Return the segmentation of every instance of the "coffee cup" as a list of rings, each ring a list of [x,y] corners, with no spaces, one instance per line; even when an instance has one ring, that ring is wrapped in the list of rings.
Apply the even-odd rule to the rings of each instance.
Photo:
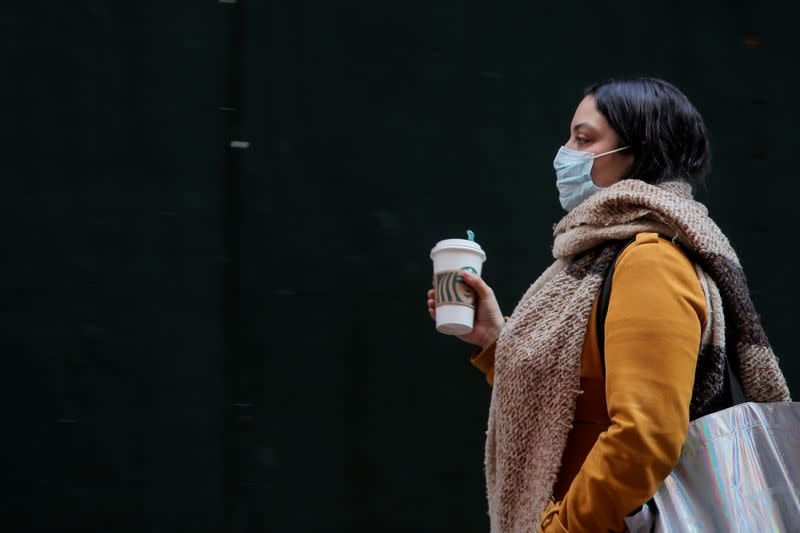
[[[434,297],[436,309],[436,329],[442,333],[452,335],[465,335],[473,330],[476,301],[474,290],[461,278],[460,271],[467,270],[479,276],[482,271],[482,265],[487,256],[478,243],[465,239],[446,239],[438,242],[430,252],[430,257],[433,261],[433,273]]]

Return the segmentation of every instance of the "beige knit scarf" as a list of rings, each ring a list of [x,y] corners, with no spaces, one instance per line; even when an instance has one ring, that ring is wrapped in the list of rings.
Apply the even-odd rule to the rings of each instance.
[[[487,432],[485,465],[491,532],[535,532],[554,485],[571,425],[580,383],[580,360],[590,312],[601,282],[621,241],[643,231],[655,231],[681,245],[693,259],[707,298],[709,314],[699,353],[690,415],[692,419],[721,406],[726,352],[739,374],[747,400],[758,402],[790,401],[788,388],[753,305],[739,260],[726,237],[708,215],[705,206],[693,200],[689,185],[676,181],[654,187],[639,180],[623,180],[593,195],[566,215],[555,227],[553,254],[556,260],[525,293],[506,324],[497,343],[493,386]]]

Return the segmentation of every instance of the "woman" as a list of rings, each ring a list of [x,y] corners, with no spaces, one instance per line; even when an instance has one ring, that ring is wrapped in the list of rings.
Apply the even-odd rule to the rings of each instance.
[[[788,388],[755,311],[738,258],[704,206],[692,199],[692,188],[710,171],[710,148],[702,118],[685,96],[675,86],[658,79],[609,80],[589,88],[575,111],[567,144],[559,149],[554,164],[561,204],[568,212],[555,227],[553,253],[556,260],[525,293],[510,317],[504,317],[490,287],[480,278],[464,271],[464,279],[478,294],[475,328],[460,339],[478,347],[471,362],[485,373],[493,391],[488,424],[485,461],[491,530],[499,532],[538,531],[625,531],[625,518],[649,500],[677,462],[690,420],[726,406],[724,363],[730,357],[750,402],[789,401]],[[597,299],[604,276],[614,266],[602,351],[597,336]],[[435,318],[434,293],[427,292],[430,317]]]

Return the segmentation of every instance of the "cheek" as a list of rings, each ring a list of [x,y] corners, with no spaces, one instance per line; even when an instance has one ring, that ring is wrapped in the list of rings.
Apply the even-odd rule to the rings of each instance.
[[[613,184],[622,178],[624,173],[619,161],[619,160],[604,158],[597,158],[594,162],[591,174],[594,183],[602,188]]]

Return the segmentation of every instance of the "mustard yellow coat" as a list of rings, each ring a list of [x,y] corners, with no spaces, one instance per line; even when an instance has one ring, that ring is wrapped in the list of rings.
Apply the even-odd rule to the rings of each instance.
[[[624,517],[651,498],[677,462],[688,429],[689,413],[696,363],[707,312],[705,296],[692,263],[678,246],[654,233],[639,233],[634,242],[621,253],[616,264],[606,323],[605,355],[606,373],[604,381],[596,333],[596,299],[589,321],[582,354],[580,382],[583,393],[578,397],[574,422],[569,436],[551,501],[540,519],[540,532],[586,532],[625,531]],[[472,364],[483,371],[490,386],[493,381],[495,343],[471,357]]]

